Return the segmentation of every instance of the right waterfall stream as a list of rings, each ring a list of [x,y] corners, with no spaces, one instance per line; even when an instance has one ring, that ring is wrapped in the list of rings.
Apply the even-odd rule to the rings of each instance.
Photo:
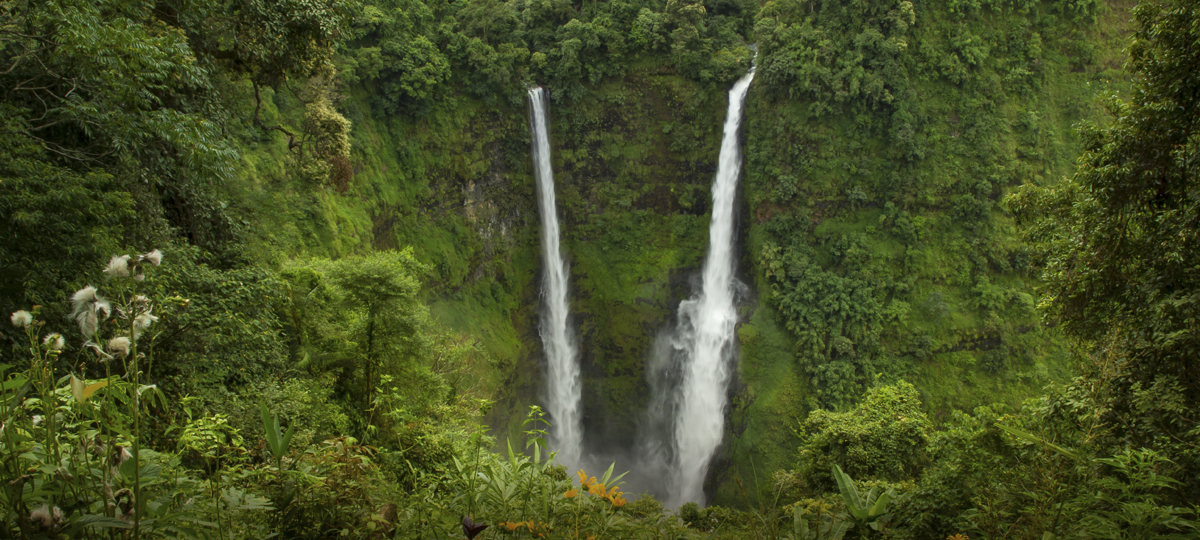
[[[657,448],[659,464],[667,469],[667,505],[676,508],[687,502],[706,503],[703,485],[712,459],[723,438],[728,387],[736,356],[735,327],[737,320],[735,297],[734,207],[743,160],[739,136],[744,103],[754,72],[753,68],[730,89],[716,176],[712,188],[712,208],[709,248],[703,268],[701,291],[679,305],[674,332],[662,337],[647,375],[656,394],[649,413],[651,429],[661,430],[666,437]]]

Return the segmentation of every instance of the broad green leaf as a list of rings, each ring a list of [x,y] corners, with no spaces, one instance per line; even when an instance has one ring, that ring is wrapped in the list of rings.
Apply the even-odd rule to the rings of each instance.
[[[852,479],[841,470],[839,466],[835,464],[832,468],[834,477],[839,487],[840,493],[848,508],[855,517],[861,519],[865,519],[867,515],[860,495],[856,488]]]
[[[884,514],[887,505],[890,500],[892,494],[891,492],[887,492],[880,495],[872,506],[869,511],[869,516],[872,518],[876,518]]]
[[[81,517],[73,523],[80,527],[93,527],[112,528],[127,529],[132,528],[132,524],[119,519],[100,515],[89,514]]]

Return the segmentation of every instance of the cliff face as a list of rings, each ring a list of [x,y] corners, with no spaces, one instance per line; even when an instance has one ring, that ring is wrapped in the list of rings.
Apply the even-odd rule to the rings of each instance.
[[[1115,89],[1124,11],[1119,5],[883,3],[865,5],[862,12],[831,3],[797,6],[769,1],[757,16],[760,73],[751,90],[744,136],[747,152],[741,205],[741,275],[752,288],[741,309],[739,368],[727,440],[708,486],[719,502],[741,500],[728,480],[788,466],[797,441],[790,426],[814,407],[845,407],[876,381],[911,380],[935,415],[994,401],[1018,402],[1050,381],[1066,377],[1064,344],[1034,311],[1036,273],[1000,200],[1021,182],[1049,182],[1070,172],[1078,146],[1072,124],[1100,116],[1093,98],[1099,89]],[[417,114],[385,114],[371,97],[379,89],[359,84],[339,106],[353,123],[354,188],[348,192],[261,181],[255,196],[290,210],[259,213],[263,245],[284,253],[336,254],[410,245],[428,266],[429,301],[438,319],[479,339],[497,367],[494,380],[483,381],[500,397],[490,419],[500,436],[516,430],[528,404],[536,403],[542,383],[537,319],[540,258],[526,107],[517,100],[486,103],[452,93]],[[551,131],[564,249],[570,261],[574,323],[583,341],[585,445],[613,452],[631,448],[649,394],[643,371],[655,338],[690,294],[707,246],[709,203],[726,97],[724,84],[698,82],[648,59],[600,82],[554,94]]]

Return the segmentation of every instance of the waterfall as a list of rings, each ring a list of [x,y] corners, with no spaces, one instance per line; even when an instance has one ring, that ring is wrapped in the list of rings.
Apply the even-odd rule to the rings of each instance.
[[[680,304],[673,335],[668,336],[671,350],[659,354],[668,354],[675,359],[657,360],[659,376],[677,389],[668,403],[656,405],[663,410],[673,412],[673,439],[666,441],[670,447],[665,460],[668,466],[668,505],[675,508],[687,502],[705,503],[703,484],[712,458],[723,437],[728,385],[736,351],[734,338],[736,321],[734,265],[734,204],[742,162],[739,135],[744,100],[754,73],[753,68],[729,90],[729,100],[718,164],[718,171],[712,187],[713,206],[710,227],[710,245],[703,269],[701,292]]]
[[[541,237],[544,267],[543,293],[545,301],[540,318],[540,331],[547,362],[546,404],[551,426],[549,434],[551,449],[558,452],[557,461],[571,469],[578,465],[581,455],[582,434],[580,405],[581,387],[578,348],[575,337],[568,327],[568,268],[560,250],[560,236],[557,216],[547,117],[548,101],[547,94],[542,87],[529,90],[532,151],[542,228]]]

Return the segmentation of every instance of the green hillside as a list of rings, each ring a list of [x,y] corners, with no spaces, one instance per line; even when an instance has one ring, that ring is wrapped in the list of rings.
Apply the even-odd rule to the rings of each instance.
[[[1194,0],[1138,6],[1120,2],[622,0],[574,3],[563,0],[245,0],[178,2],[53,0],[45,3],[0,3],[0,117],[0,307],[13,314],[0,367],[0,466],[4,467],[3,532],[14,537],[416,537],[424,532],[457,539],[464,514],[492,524],[482,537],[835,538],[838,524],[860,537],[1092,538],[1194,535],[1197,417],[1194,406],[1195,146]],[[708,243],[711,195],[729,86],[755,68],[742,133],[745,158],[737,208],[738,277],[749,289],[738,305],[737,362],[723,439],[704,483],[710,507],[663,508],[651,496],[585,491],[599,482],[544,462],[543,367],[538,321],[542,265],[525,92],[538,84],[550,90],[553,165],[571,288],[572,323],[580,336],[585,444],[590,452],[634,462],[652,393],[645,374],[656,341],[697,285]],[[858,514],[840,471],[887,497],[888,516]],[[623,485],[662,488],[649,478],[628,478]]]

